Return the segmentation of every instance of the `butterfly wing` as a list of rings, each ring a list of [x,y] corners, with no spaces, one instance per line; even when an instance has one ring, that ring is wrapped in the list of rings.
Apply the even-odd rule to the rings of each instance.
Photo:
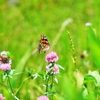
[[[48,51],[50,49],[50,45],[46,36],[45,35],[41,35],[40,44],[39,42],[38,49],[39,54],[40,52],[44,52],[44,53]]]

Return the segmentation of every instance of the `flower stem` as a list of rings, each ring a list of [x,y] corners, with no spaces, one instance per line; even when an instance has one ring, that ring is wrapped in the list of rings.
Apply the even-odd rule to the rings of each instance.
[[[46,94],[47,96],[48,88],[48,82],[49,78],[47,74],[46,77]]]
[[[52,75],[52,83],[51,90],[52,92],[53,85],[53,73]],[[53,93],[52,93],[51,100],[53,100]]]
[[[10,81],[8,74],[7,72],[7,75],[8,81],[12,94],[14,94]]]
[[[25,82],[29,79],[31,78],[29,77],[25,79],[21,84],[15,94],[16,96],[17,94]]]
[[[14,100],[19,100],[14,94],[10,81],[8,74],[7,72],[7,74],[8,82],[10,87],[11,93],[9,90],[9,92],[12,96],[13,98],[14,96]]]

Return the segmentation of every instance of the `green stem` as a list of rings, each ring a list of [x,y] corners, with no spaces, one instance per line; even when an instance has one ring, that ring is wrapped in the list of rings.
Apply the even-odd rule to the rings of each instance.
[[[17,94],[23,85],[30,77],[29,77],[25,79],[21,84],[15,94],[16,96]]]
[[[10,81],[8,74],[7,72],[7,75],[8,81],[12,94],[14,94]]]
[[[52,73],[52,83],[51,90],[52,92],[53,85],[53,77],[54,75]],[[51,100],[53,100],[53,93],[52,93]]]
[[[46,94],[47,96],[48,88],[48,84],[49,78],[47,74],[46,77]]]
[[[7,74],[8,82],[10,87],[11,93],[9,90],[9,92],[12,96],[12,98],[13,96],[15,100],[19,100],[14,94],[10,81],[8,74],[7,72]]]

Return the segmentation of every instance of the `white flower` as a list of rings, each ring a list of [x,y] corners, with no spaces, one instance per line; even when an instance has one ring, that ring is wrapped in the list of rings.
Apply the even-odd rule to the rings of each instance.
[[[88,23],[87,21],[86,26],[91,26],[92,25],[89,21]]]

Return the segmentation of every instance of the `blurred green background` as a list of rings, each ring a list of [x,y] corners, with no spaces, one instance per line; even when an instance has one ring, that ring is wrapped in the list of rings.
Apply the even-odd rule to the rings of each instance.
[[[58,53],[59,59],[58,63],[63,66],[66,70],[61,70],[60,77],[58,77],[59,81],[59,85],[56,85],[56,89],[59,95],[55,97],[55,99],[53,100],[63,100],[63,99],[60,98],[68,98],[64,100],[78,100],[79,99],[72,99],[73,89],[70,83],[66,83],[67,79],[66,77],[70,77],[71,79],[73,78],[72,74],[74,67],[71,57],[69,38],[67,34],[67,31],[69,31],[72,37],[74,45],[75,45],[75,52],[77,59],[77,60],[76,64],[78,69],[80,69],[83,75],[87,73],[89,69],[95,69],[95,64],[92,60],[90,52],[89,45],[87,39],[87,35],[85,30],[86,26],[85,27],[86,22],[91,22],[94,26],[97,33],[98,39],[100,39],[100,34],[99,36],[100,28],[100,22],[99,17],[100,13],[99,8],[100,10],[100,1],[98,0],[0,0],[0,52],[4,50],[8,51],[11,53],[12,65],[12,69],[15,69],[15,72],[25,72],[24,74],[20,74],[20,76],[20,78],[15,81],[16,86],[15,90],[15,92],[18,87],[18,86],[27,76],[27,70],[33,69],[37,72],[43,72],[47,63],[45,62],[45,58],[46,54],[34,52],[34,50],[36,50],[38,46],[41,34],[45,34],[47,37],[50,43],[51,49],[49,52],[53,50],[54,51]],[[23,100],[36,100],[37,97],[43,94],[44,90],[41,88],[43,88],[42,83],[44,82],[39,79],[35,79],[37,80],[30,80],[26,82],[25,82],[17,96]],[[80,54],[85,50],[87,50],[89,56],[85,60],[90,62],[87,68],[87,66],[83,64],[83,60],[80,58]],[[70,18],[72,20],[60,33],[60,30],[62,25],[64,21]],[[2,87],[2,81],[0,81],[0,92],[4,93],[5,98],[8,95],[7,92],[8,91],[4,89],[5,83]],[[63,87],[63,83],[62,78],[66,84],[66,88],[70,88],[65,90],[64,92],[62,85]],[[13,76],[15,77],[19,77],[19,76]],[[57,41],[57,37],[59,37],[58,39]],[[68,81],[72,81],[70,80],[68,79]],[[12,99],[8,99],[6,100],[10,100]],[[54,47],[51,46],[53,45]]]

